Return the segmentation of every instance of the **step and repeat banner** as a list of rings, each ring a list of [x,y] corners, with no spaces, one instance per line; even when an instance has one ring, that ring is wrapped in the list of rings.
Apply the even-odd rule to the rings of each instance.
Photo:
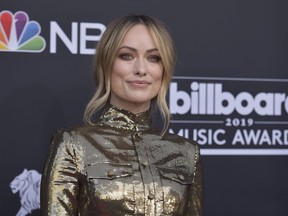
[[[1,0],[0,5],[0,118],[1,122],[0,139],[0,162],[1,172],[0,215],[10,216],[40,215],[40,188],[42,171],[48,152],[52,133],[58,129],[81,124],[84,108],[95,91],[92,76],[92,63],[95,46],[111,20],[117,17],[128,14],[145,14],[156,17],[167,24],[174,39],[177,50],[177,64],[174,77],[170,85],[168,100],[172,118],[169,131],[197,141],[201,149],[204,179],[204,207],[206,216],[288,216],[288,39],[288,22],[287,5],[284,1],[254,0],[212,1],[214,0],[180,2],[159,0],[135,1],[128,0],[118,1],[44,1],[40,2],[35,0],[16,2]]]

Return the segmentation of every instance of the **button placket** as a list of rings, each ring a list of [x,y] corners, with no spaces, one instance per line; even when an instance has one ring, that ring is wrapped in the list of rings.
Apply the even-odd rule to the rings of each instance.
[[[144,137],[142,132],[137,130],[136,126],[134,129],[136,129],[132,133],[132,138],[137,154],[139,166],[143,182],[144,193],[145,195],[144,200],[143,200],[145,204],[145,213],[152,212],[153,212],[155,199],[155,195],[153,194],[154,190],[153,185],[152,187],[153,178],[149,169],[149,160],[147,157],[147,151],[148,151],[146,143],[144,140]]]

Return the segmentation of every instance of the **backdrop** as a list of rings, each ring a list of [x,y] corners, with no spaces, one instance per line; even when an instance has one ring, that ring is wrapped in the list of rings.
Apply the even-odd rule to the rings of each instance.
[[[177,48],[177,65],[174,77],[169,90],[169,104],[173,117],[169,131],[189,138],[197,140],[201,148],[205,189],[205,216],[288,216],[288,174],[287,170],[288,160],[288,57],[288,17],[286,1],[270,0],[215,0],[174,1],[158,0],[134,1],[130,0],[116,1],[107,0],[103,1],[88,0],[80,2],[75,0],[49,1],[18,1],[0,0],[0,118],[1,122],[0,139],[0,167],[1,172],[0,215],[40,215],[39,204],[39,187],[43,165],[48,153],[51,134],[57,129],[82,124],[82,114],[87,103],[95,91],[92,79],[92,57],[97,43],[109,22],[116,17],[132,13],[142,13],[154,16],[165,22],[169,27]]]

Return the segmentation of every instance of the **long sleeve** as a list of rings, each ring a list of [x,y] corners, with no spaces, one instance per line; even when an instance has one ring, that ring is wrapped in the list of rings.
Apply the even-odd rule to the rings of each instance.
[[[196,147],[195,160],[195,166],[193,183],[190,188],[189,194],[190,196],[189,205],[188,216],[202,216],[203,214],[203,186],[202,171],[200,159],[200,151],[198,146]]]
[[[78,184],[77,173],[77,159],[76,152],[74,146],[72,137],[67,133],[58,132],[54,137],[52,143],[50,152],[47,160],[42,178],[41,193],[41,215],[45,216],[48,215],[54,215],[52,216],[61,215],[61,216],[68,215],[77,215],[77,198],[79,190]]]

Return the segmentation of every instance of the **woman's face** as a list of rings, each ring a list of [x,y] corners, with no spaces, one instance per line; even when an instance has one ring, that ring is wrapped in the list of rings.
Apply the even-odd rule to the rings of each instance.
[[[153,99],[158,93],[161,85],[163,72],[163,66],[160,54],[153,40],[147,27],[141,24],[137,24],[130,29],[125,36],[116,55],[112,68],[110,80],[111,84],[111,98],[110,103],[115,106],[129,111],[135,113],[143,112],[149,109],[151,99]]]

